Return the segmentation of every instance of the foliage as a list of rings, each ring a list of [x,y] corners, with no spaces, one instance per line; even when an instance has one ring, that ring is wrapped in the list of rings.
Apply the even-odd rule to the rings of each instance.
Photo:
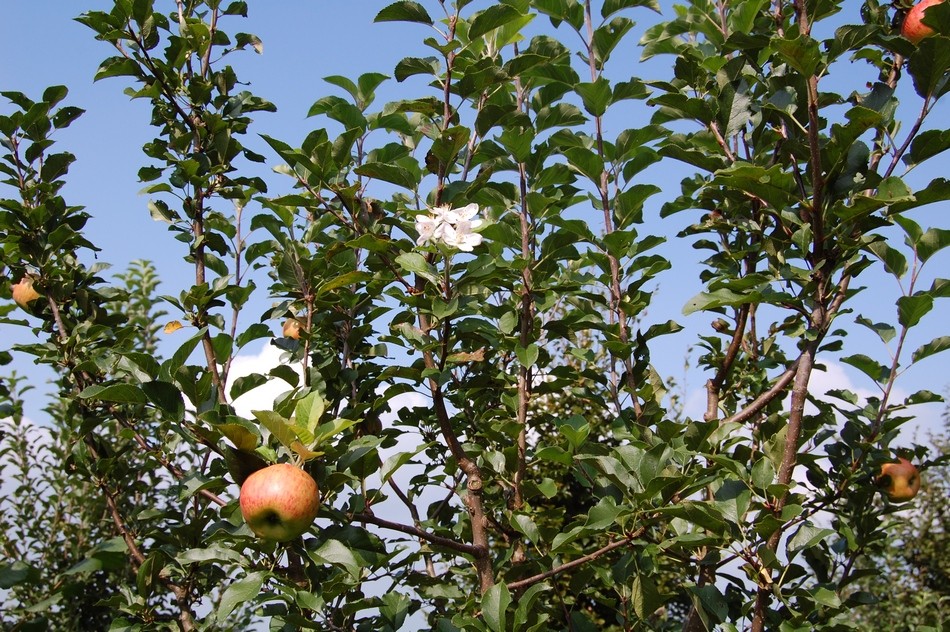
[[[945,424],[943,433],[930,438],[938,458],[933,466],[927,470],[920,494],[920,502],[905,514],[905,520],[897,520],[890,526],[893,530],[889,545],[876,555],[860,561],[861,566],[880,571],[864,578],[859,583],[861,589],[881,600],[878,607],[858,610],[859,629],[920,630],[939,630],[950,617],[950,561],[948,557],[947,538],[950,531],[950,517],[945,500],[950,492],[950,443]],[[944,421],[950,420],[945,411]]]
[[[404,58],[392,71],[406,99],[377,104],[383,73],[326,77],[330,90],[309,109],[319,122],[297,142],[263,137],[273,154],[263,157],[243,144],[256,115],[276,109],[238,80],[236,52],[263,47],[254,34],[225,32],[248,15],[246,2],[117,0],[109,11],[87,11],[77,19],[116,52],[97,69],[96,79],[121,78],[130,96],[150,102],[155,138],[143,147],[149,211],[176,239],[195,276],[178,295],[154,297],[156,270],[140,262],[111,286],[83,259],[98,248],[83,236],[88,213],[59,196],[73,156],[52,151],[52,134],[80,117],[62,86],[48,89],[39,101],[6,91],[13,111],[1,117],[4,183],[17,197],[0,200],[1,266],[12,282],[31,278],[41,298],[0,308],[4,325],[32,327],[38,341],[14,349],[55,370],[58,390],[48,448],[30,451],[15,380],[4,382],[12,429],[1,445],[17,468],[18,499],[43,480],[42,504],[66,503],[48,526],[27,513],[3,528],[3,546],[17,557],[0,568],[12,625],[41,626],[56,620],[120,629],[237,629],[263,617],[276,629],[397,630],[413,622],[436,630],[837,629],[853,625],[852,611],[870,600],[853,586],[874,571],[859,562],[884,552],[896,507],[876,501],[874,478],[917,404],[940,400],[925,390],[895,401],[895,381],[905,369],[950,347],[941,336],[906,354],[908,335],[948,292],[945,279],[924,277],[924,265],[950,241],[945,228],[920,226],[912,211],[950,198],[950,182],[939,176],[915,190],[902,172],[933,159],[950,146],[950,135],[928,117],[950,87],[946,29],[914,47],[894,31],[905,9],[866,1],[859,16],[842,2],[692,1],[643,33],[643,58],[670,56],[672,79],[637,78],[624,55],[637,13],[660,8],[649,1],[508,0],[492,4],[398,1],[380,10],[375,21],[418,23],[430,56]],[[687,212],[697,219],[676,238],[708,253],[698,276],[704,288],[683,310],[713,315],[713,329],[696,342],[707,381],[705,416],[688,418],[650,361],[658,340],[681,327],[648,311],[657,284],[679,273],[661,253],[665,236],[646,215],[659,190],[648,174],[675,161],[689,167],[680,195],[662,203],[661,219]],[[323,494],[321,516],[307,535],[283,546],[256,540],[240,517],[236,490],[251,471],[278,461],[296,461],[315,477]],[[874,275],[897,278],[894,324],[849,316],[858,281]],[[881,394],[863,399],[848,391],[813,392],[822,353],[863,372]],[[235,379],[232,364],[242,349],[261,339],[282,350],[280,365]],[[273,380],[286,386],[270,407],[242,417],[233,401]],[[888,348],[879,353],[847,345],[855,324],[872,330]],[[256,169],[275,158],[287,184],[273,195]],[[835,80],[861,69],[863,81],[847,96],[832,91]],[[75,545],[53,556],[39,526]],[[897,100],[909,81],[919,114],[907,116]],[[270,299],[258,322],[243,327],[243,310]],[[289,318],[299,334],[275,337],[272,331]],[[82,591],[96,581],[104,585],[98,603]],[[834,32],[821,35],[839,12],[848,14]],[[157,342],[166,309],[170,341]],[[915,445],[908,453],[921,462],[927,448]],[[950,8],[936,7],[938,31]]]

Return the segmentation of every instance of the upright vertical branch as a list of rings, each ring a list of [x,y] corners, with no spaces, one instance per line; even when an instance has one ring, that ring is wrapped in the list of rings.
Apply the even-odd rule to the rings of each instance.
[[[442,387],[434,377],[428,377],[427,381],[434,406],[440,432],[459,468],[466,475],[466,492],[462,498],[471,523],[472,541],[475,551],[474,560],[480,591],[483,595],[494,583],[494,575],[489,550],[488,528],[489,522],[484,508],[483,491],[483,475],[477,463],[467,455],[455,430],[448,412]],[[455,51],[448,51],[445,55],[446,70],[443,86],[443,113],[441,127],[443,132],[448,129],[453,113],[451,105],[451,86],[455,56]],[[435,206],[442,206],[446,180],[446,168],[438,169],[435,196]],[[422,352],[426,368],[434,371],[441,370],[445,359],[437,359],[431,350],[427,349]],[[459,15],[448,15],[449,28],[445,37],[448,43],[454,40]],[[420,310],[417,315],[420,329],[426,332],[432,331],[433,325],[428,315]],[[417,275],[414,290],[421,295],[425,287],[425,279]],[[451,322],[445,322],[441,334],[446,341],[452,334]]]
[[[527,348],[531,343],[535,308],[533,296],[532,267],[534,260],[532,225],[527,193],[527,171],[524,163],[518,163],[520,209],[519,218],[521,234],[521,255],[524,261],[521,272],[520,324],[519,343],[522,348]],[[518,400],[517,419],[519,427],[517,442],[517,465],[513,480],[513,488],[509,506],[512,511],[521,510],[524,504],[522,485],[526,474],[527,434],[528,411],[532,390],[533,374],[532,367],[523,365],[519,367],[518,386]],[[512,560],[517,564],[525,560],[524,543],[519,539],[515,544]],[[516,84],[518,110],[523,110],[525,106],[525,91],[519,79]]]
[[[807,401],[809,381],[813,370],[817,351],[832,321],[845,300],[851,277],[846,269],[833,291],[826,286],[819,284],[815,291],[818,302],[810,317],[809,328],[815,336],[806,344],[797,362],[795,373],[785,440],[781,462],[776,481],[782,486],[790,486],[797,463],[805,405]],[[765,628],[766,611],[772,596],[771,577],[768,582],[762,582],[758,587],[753,609],[752,632],[763,632]],[[769,551],[776,552],[786,528],[778,527],[766,542]],[[780,515],[787,501],[788,495],[787,491],[773,501],[772,508],[774,514]]]
[[[610,276],[611,316],[617,321],[620,342],[625,346],[630,340],[628,317],[622,305],[621,277],[620,262],[614,254],[608,251],[607,254]],[[598,186],[598,193],[603,209],[604,232],[608,235],[614,231],[609,185],[610,173],[605,166],[600,175]],[[594,42],[594,30],[591,7],[591,0],[584,0],[584,18],[587,31],[586,51],[589,62],[590,77],[593,83],[599,76],[595,57]],[[636,416],[640,418],[643,412],[638,397],[632,361],[627,357],[623,362],[625,370],[626,384]],[[598,155],[607,164],[604,145],[602,116],[594,116],[595,138]],[[612,354],[615,363],[617,358]]]

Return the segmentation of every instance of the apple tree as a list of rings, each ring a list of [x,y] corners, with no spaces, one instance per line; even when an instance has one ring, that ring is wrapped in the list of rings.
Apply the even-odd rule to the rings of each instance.
[[[908,5],[834,1],[692,0],[671,8],[646,0],[399,1],[380,7],[373,28],[414,25],[422,45],[380,72],[328,76],[297,138],[257,134],[254,121],[277,108],[239,79],[242,55],[264,52],[260,38],[241,30],[264,5],[214,0],[119,0],[78,17],[109,53],[94,73],[151,105],[152,131],[139,172],[150,212],[190,270],[190,279],[158,297],[159,268],[141,261],[110,281],[84,229],[97,201],[62,198],[72,154],[54,149],[55,131],[83,120],[61,85],[36,96],[4,91],[0,265],[3,327],[28,327],[36,340],[3,352],[2,363],[26,357],[52,370],[57,391],[42,428],[24,422],[22,378],[4,378],[0,463],[16,487],[3,501],[0,574],[5,624],[20,629],[199,629],[438,630],[841,629],[854,625],[854,609],[875,608],[865,561],[885,550],[898,506],[881,496],[877,472],[899,453],[926,471],[929,450],[899,437],[918,405],[941,401],[930,390],[901,394],[896,381],[911,364],[935,365],[949,338],[920,333],[949,287],[932,269],[950,235],[923,207],[948,203],[950,181],[915,177],[950,146],[940,111],[948,88],[950,3],[937,4],[923,18],[935,33],[915,44],[899,33]],[[238,491],[247,477],[273,463],[295,463],[320,487],[320,514],[303,535],[284,543],[257,537],[242,517]],[[692,412],[653,358],[689,346],[705,382],[702,411]],[[689,276],[698,293],[673,314],[653,304],[658,287],[684,282],[683,246],[706,256]],[[865,375],[872,396],[815,386],[824,360],[833,358]],[[264,345],[280,350],[280,362],[236,377],[234,360]],[[234,404],[242,396],[277,382],[282,393],[247,414]],[[868,286],[889,305],[885,321],[861,314]],[[662,170],[683,174],[678,193],[655,184]]]

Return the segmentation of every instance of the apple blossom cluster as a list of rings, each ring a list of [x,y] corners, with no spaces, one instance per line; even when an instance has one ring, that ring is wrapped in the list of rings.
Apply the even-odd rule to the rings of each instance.
[[[481,235],[474,231],[483,224],[483,220],[475,218],[479,210],[478,205],[473,203],[461,208],[453,209],[448,206],[438,206],[430,210],[430,214],[417,217],[415,221],[415,227],[418,233],[417,245],[421,246],[431,242],[439,242],[446,246],[466,252],[471,252],[475,246],[480,245],[483,239]]]

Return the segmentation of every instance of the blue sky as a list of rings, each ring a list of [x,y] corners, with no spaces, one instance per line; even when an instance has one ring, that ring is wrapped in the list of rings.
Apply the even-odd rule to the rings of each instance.
[[[66,103],[87,109],[87,113],[57,137],[59,150],[69,150],[78,156],[63,192],[69,203],[85,205],[94,218],[89,225],[90,239],[104,249],[98,256],[119,271],[132,259],[154,260],[164,280],[160,293],[177,294],[193,274],[182,260],[182,245],[150,218],[136,171],[146,162],[140,147],[152,138],[148,103],[131,101],[122,93],[125,79],[91,80],[101,60],[113,53],[109,46],[94,39],[90,30],[71,19],[84,9],[107,9],[111,3],[58,0],[5,0],[5,35],[0,40],[0,90],[17,90],[37,99],[47,85],[66,84],[71,91]],[[308,108],[319,97],[340,91],[321,80],[334,73],[352,77],[370,70],[389,74],[403,56],[427,54],[420,44],[427,27],[391,23],[373,24],[373,16],[387,3],[372,0],[336,1],[282,0],[278,2],[250,2],[250,20],[234,19],[224,27],[228,32],[251,31],[264,41],[264,54],[243,53],[230,59],[242,81],[250,82],[250,90],[278,105],[278,113],[258,115],[246,144],[269,158],[268,168],[280,162],[255,134],[268,134],[296,146],[319,121],[305,119]],[[712,315],[681,316],[682,304],[700,289],[695,263],[700,255],[681,243],[673,243],[662,252],[674,262],[674,271],[664,276],[646,324],[673,319],[687,326],[682,334],[663,342],[653,357],[662,375],[681,377],[684,357],[697,332],[707,332]],[[664,192],[647,203],[647,224],[641,232],[673,235],[693,218],[684,214],[659,223],[658,206],[679,192],[679,180],[687,171],[680,165],[667,163],[649,174]],[[859,282],[872,288],[855,302],[855,309],[874,321],[896,321],[893,302],[900,294],[891,277],[865,275]],[[949,383],[950,353],[913,367],[898,384],[905,393],[924,388],[945,393]],[[846,344],[846,353],[865,353],[885,362],[888,355],[877,339],[852,326],[853,314],[842,323],[855,331]],[[948,334],[943,316],[947,308],[939,303],[907,346],[910,351],[934,336]],[[658,18],[643,9],[629,14],[641,24],[629,40],[631,47],[616,54],[614,64],[625,55],[635,64],[639,54],[633,46],[644,26]],[[922,224],[946,226],[947,204],[917,211],[912,217]],[[423,82],[405,86],[394,82],[379,92],[378,103],[418,93]],[[660,58],[632,69],[639,76],[665,79],[670,58]],[[856,389],[873,392],[873,385],[850,367],[842,366],[840,378]],[[929,262],[922,287],[950,262],[947,251]],[[253,322],[268,304],[265,296],[245,312],[244,327]],[[936,165],[919,169],[911,178],[918,186],[938,174]],[[284,178],[268,175],[272,196],[289,190]],[[704,377],[692,372],[686,381],[691,393],[700,393]],[[936,425],[943,407],[935,406],[923,411],[929,426]],[[645,124],[648,113],[641,109],[642,120],[607,121],[619,128]],[[933,121],[950,120],[950,110],[946,104],[931,116]],[[25,357],[14,365],[20,373],[36,373]],[[10,332],[5,326],[4,341],[25,339],[26,331]],[[908,113],[920,104],[915,96],[903,94]],[[41,404],[32,401],[27,411],[36,418]],[[867,74],[844,75],[859,81]],[[435,2],[426,4],[435,16]],[[859,1],[846,5],[857,10]],[[535,26],[548,26],[543,18]],[[662,2],[668,15],[670,3]]]

